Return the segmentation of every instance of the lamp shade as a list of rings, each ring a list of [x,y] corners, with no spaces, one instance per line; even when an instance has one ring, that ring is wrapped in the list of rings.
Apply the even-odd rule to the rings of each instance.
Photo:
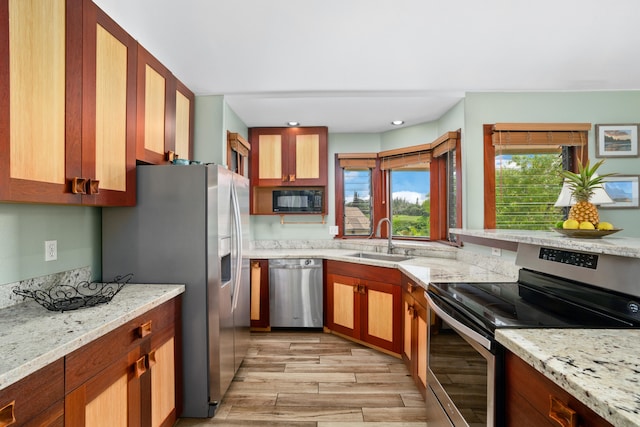
[[[572,192],[571,188],[567,179],[565,179],[560,193],[557,200],[554,205],[556,207],[571,206],[575,204],[576,202],[575,198],[572,196]],[[594,188],[594,192],[592,196],[589,201],[595,205],[609,204],[614,202],[602,186],[603,185],[599,185]],[[597,173],[592,176],[596,177]]]

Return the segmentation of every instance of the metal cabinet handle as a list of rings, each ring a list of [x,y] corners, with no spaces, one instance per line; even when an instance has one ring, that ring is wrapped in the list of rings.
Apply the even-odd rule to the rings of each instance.
[[[290,174],[289,177],[289,181],[291,182],[295,182],[296,178],[295,179],[295,174]]]
[[[283,175],[282,178],[282,182],[287,182],[287,175]]]
[[[134,374],[136,378],[138,378],[142,376],[147,370],[146,355],[145,355],[136,360],[134,364]]]
[[[553,420],[558,423],[559,426],[566,427],[577,427],[578,423],[578,418],[577,413],[555,397],[550,394],[550,402],[549,417]]]
[[[15,414],[15,400],[14,400],[0,409],[0,427],[6,427],[12,425],[16,423]]]
[[[138,334],[139,338],[143,338],[151,334],[152,330],[152,322],[151,320],[149,321],[144,323],[138,327]]]

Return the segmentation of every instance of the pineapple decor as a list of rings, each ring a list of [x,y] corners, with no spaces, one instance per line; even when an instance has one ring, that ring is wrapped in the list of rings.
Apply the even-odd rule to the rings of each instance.
[[[567,181],[568,185],[572,192],[575,203],[571,208],[568,216],[568,220],[576,220],[576,227],[570,228],[578,228],[577,225],[581,228],[599,228],[600,221],[597,207],[590,202],[596,188],[602,187],[603,179],[614,174],[612,173],[600,175],[595,175],[596,170],[601,166],[604,160],[600,160],[591,167],[588,160],[584,166],[580,161],[578,164],[578,173],[567,171],[562,171],[561,174]],[[608,227],[609,223],[602,223],[604,227]]]

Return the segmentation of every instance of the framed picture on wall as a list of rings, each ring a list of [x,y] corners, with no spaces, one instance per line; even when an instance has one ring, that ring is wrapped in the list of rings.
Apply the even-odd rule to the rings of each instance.
[[[638,157],[638,136],[640,124],[596,124],[595,128],[596,140],[596,157]]]
[[[614,175],[616,176],[605,177],[602,185],[609,196],[613,199],[614,203],[602,204],[600,208],[639,208],[639,181],[640,175]]]

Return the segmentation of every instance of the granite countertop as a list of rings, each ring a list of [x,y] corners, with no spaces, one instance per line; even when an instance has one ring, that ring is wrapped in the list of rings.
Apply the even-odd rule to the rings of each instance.
[[[107,333],[184,292],[184,285],[146,285],[128,284],[107,304],[66,312],[57,312],[49,311],[32,300],[0,309],[0,389],[3,389]]]
[[[640,330],[616,329],[500,329],[495,332],[497,341],[575,397],[588,407],[615,426],[620,427],[632,427],[640,425]]]
[[[570,238],[553,231],[508,230],[501,230],[497,229],[489,230],[479,229],[475,230],[467,229],[451,229],[451,233],[461,236],[468,236],[522,243],[526,243],[546,246],[564,249],[581,251],[599,254],[606,254],[634,258],[640,258],[640,238],[626,237],[618,237],[618,235],[610,235],[599,239]]]
[[[304,258],[317,258],[366,265],[396,268],[406,274],[424,288],[431,282],[455,282],[459,281],[480,282],[511,282],[517,279],[516,269],[509,269],[509,271],[501,271],[499,265],[492,269],[486,268],[487,264],[483,267],[470,263],[461,261],[455,258],[455,252],[448,256],[447,252],[428,255],[414,256],[410,259],[402,261],[389,261],[354,257],[349,255],[358,252],[358,249],[337,249],[325,248],[321,249],[303,248],[290,248],[286,249],[253,249],[245,256],[255,259]],[[372,249],[367,252],[374,252]],[[447,251],[452,251],[449,247]]]

